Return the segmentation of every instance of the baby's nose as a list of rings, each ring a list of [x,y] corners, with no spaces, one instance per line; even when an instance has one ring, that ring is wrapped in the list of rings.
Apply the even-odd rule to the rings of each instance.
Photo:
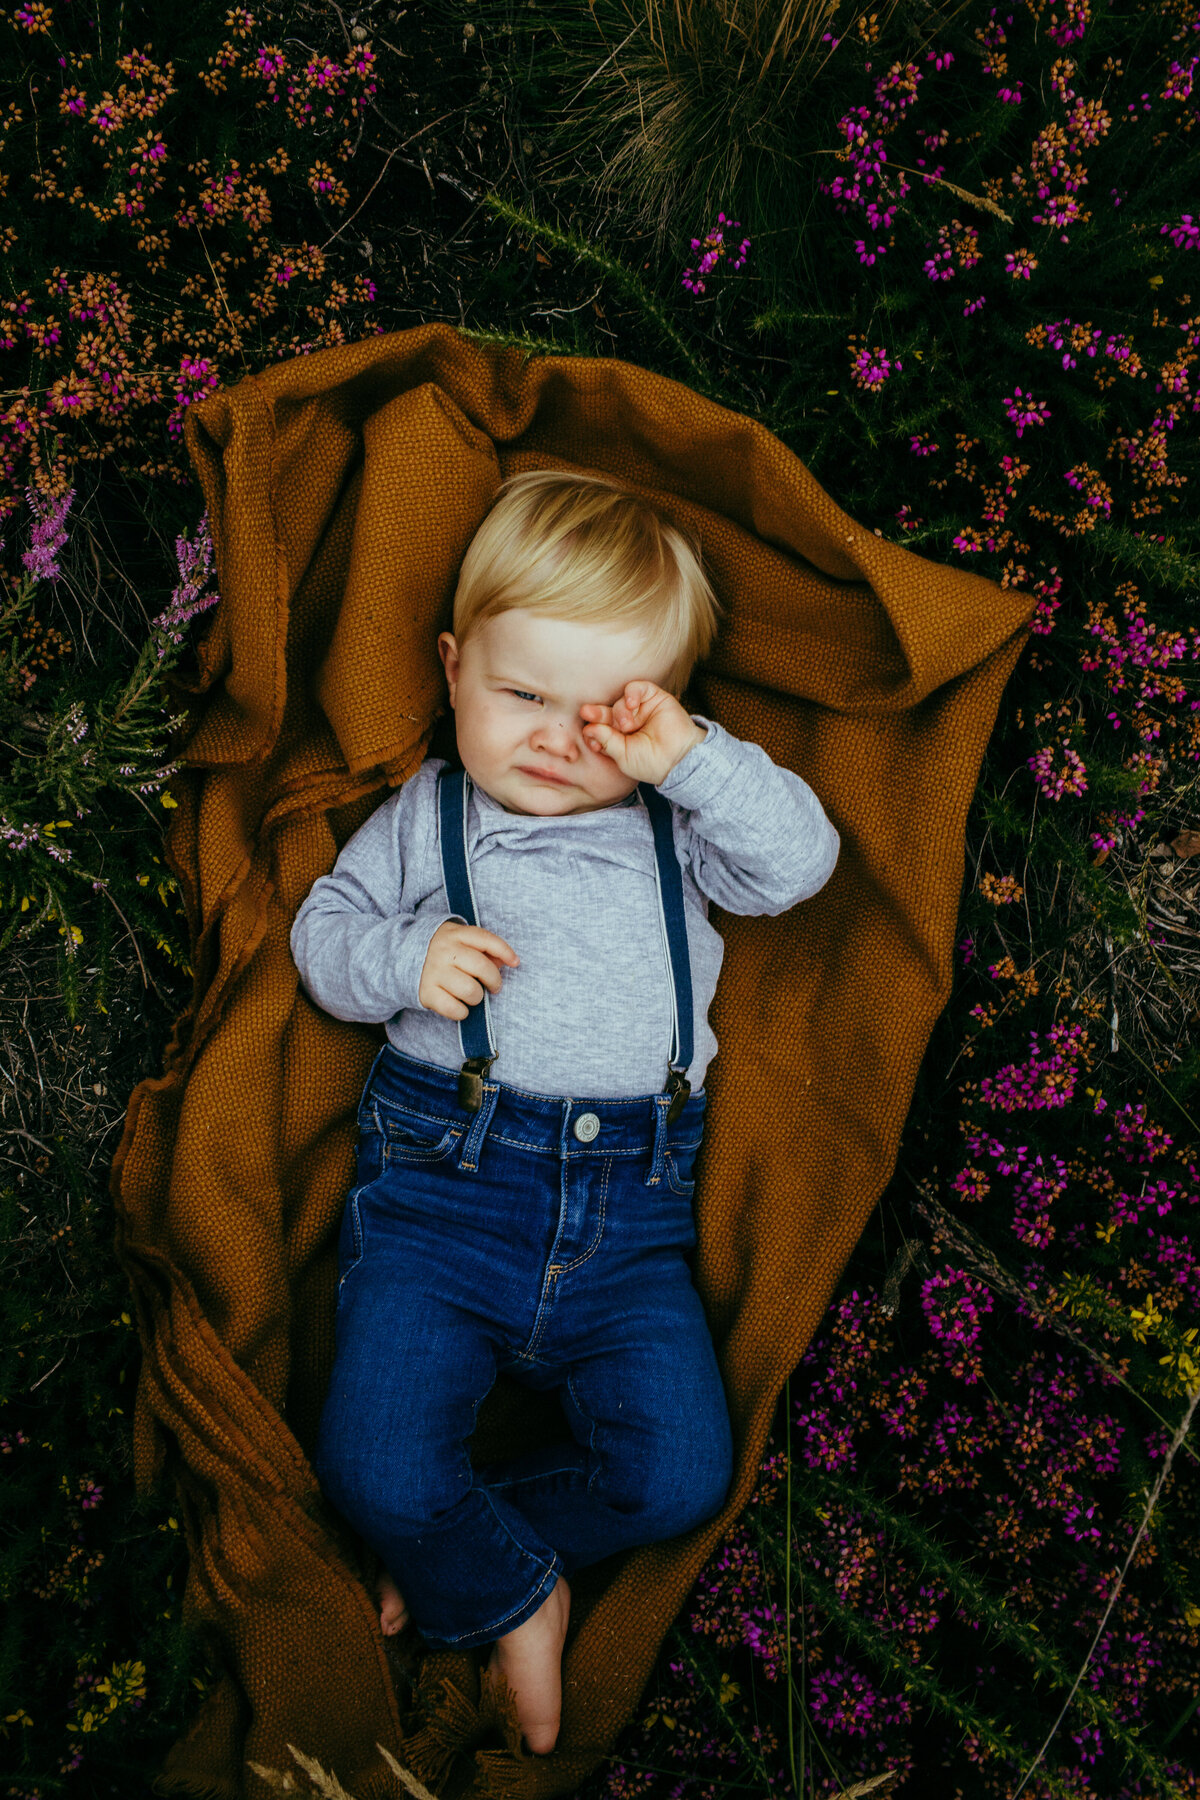
[[[557,718],[547,718],[541,721],[534,735],[540,741],[552,742],[558,745],[570,745],[577,735],[576,727],[572,721],[562,717]]]

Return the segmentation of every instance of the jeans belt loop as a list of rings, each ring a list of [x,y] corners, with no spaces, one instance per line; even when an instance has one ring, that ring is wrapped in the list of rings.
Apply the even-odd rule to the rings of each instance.
[[[654,1096],[655,1118],[655,1133],[650,1172],[646,1179],[646,1185],[656,1185],[662,1180],[665,1168],[665,1156],[667,1129],[666,1120],[670,1097],[665,1094]]]
[[[480,1103],[474,1113],[474,1119],[461,1146],[456,1165],[462,1170],[474,1173],[478,1168],[480,1152],[498,1102],[500,1089],[499,1083],[494,1083],[483,1080],[482,1085],[482,1094]]]

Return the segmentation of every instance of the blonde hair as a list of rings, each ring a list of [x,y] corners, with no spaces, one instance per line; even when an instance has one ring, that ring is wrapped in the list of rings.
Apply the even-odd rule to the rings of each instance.
[[[466,551],[453,601],[453,629],[460,651],[468,637],[489,619],[519,607],[564,621],[591,621],[604,630],[644,632],[651,663],[671,661],[666,688],[679,697],[697,661],[706,656],[715,640],[723,610],[701,566],[698,544],[643,500],[615,482],[603,478],[556,470],[534,470],[508,478]]]

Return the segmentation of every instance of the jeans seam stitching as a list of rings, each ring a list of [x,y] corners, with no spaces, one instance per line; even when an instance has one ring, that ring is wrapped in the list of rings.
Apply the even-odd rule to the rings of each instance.
[[[602,1188],[600,1196],[599,1219],[596,1234],[591,1244],[585,1252],[571,1263],[560,1267],[563,1273],[576,1269],[591,1258],[595,1254],[603,1236],[605,1222],[607,1189],[612,1166],[611,1158],[606,1160]]]
[[[590,1495],[594,1484],[600,1471],[600,1462],[595,1451],[595,1436],[598,1422],[583,1405],[574,1387],[574,1371],[568,1373],[566,1384],[567,1390],[580,1415],[588,1421],[589,1433],[587,1448],[589,1452],[595,1459],[595,1465],[588,1480],[586,1492]]]
[[[553,1571],[555,1551],[551,1550],[551,1562],[543,1566],[536,1554],[528,1550],[514,1534],[499,1513],[486,1488],[476,1488],[492,1512],[501,1529],[521,1554],[531,1561],[542,1571],[538,1585],[542,1584]],[[522,1601],[516,1605],[504,1619],[511,1617],[526,1601]],[[525,1600],[530,1597],[526,1595]]]
[[[538,1312],[533,1331],[523,1353],[529,1355],[534,1352],[545,1329],[549,1309],[558,1277],[558,1271],[546,1274],[548,1285],[540,1296]]]
[[[388,1144],[384,1146],[385,1167],[393,1161],[418,1165],[432,1165],[447,1159],[453,1149],[456,1139],[443,1146],[439,1146],[436,1152],[421,1152],[410,1146],[396,1146]]]
[[[455,1645],[461,1642],[465,1637],[475,1637],[480,1629],[485,1630],[489,1636],[479,1641],[485,1642],[489,1641],[492,1633],[492,1626],[502,1626],[526,1605],[532,1596],[527,1594],[524,1599],[511,1609],[509,1614],[498,1620],[492,1621],[491,1625],[482,1628],[478,1627],[451,1637],[446,1637],[441,1640],[450,1645]],[[549,1575],[554,1574],[554,1567],[552,1563],[537,1585],[537,1589],[544,1587]],[[528,1551],[523,1551],[525,1555],[530,1555]],[[518,1541],[513,1539],[514,1544]],[[518,1545],[519,1548],[524,1548]]]

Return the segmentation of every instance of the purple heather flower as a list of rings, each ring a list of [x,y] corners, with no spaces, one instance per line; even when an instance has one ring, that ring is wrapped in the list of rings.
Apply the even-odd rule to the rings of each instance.
[[[74,487],[61,497],[28,487],[26,497],[35,520],[31,537],[31,547],[22,557],[23,565],[36,580],[56,582],[62,573],[56,556],[67,540],[65,521],[76,492]]]
[[[190,543],[184,535],[177,537],[175,548],[180,580],[172,593],[168,607],[154,621],[155,627],[165,635],[159,650],[159,658],[165,655],[168,642],[178,644],[182,642],[184,625],[195,615],[216,605],[220,597],[216,592],[206,594],[202,592],[211,578],[214,550],[209,529],[208,516],[206,512],[198,522],[194,539]]]

